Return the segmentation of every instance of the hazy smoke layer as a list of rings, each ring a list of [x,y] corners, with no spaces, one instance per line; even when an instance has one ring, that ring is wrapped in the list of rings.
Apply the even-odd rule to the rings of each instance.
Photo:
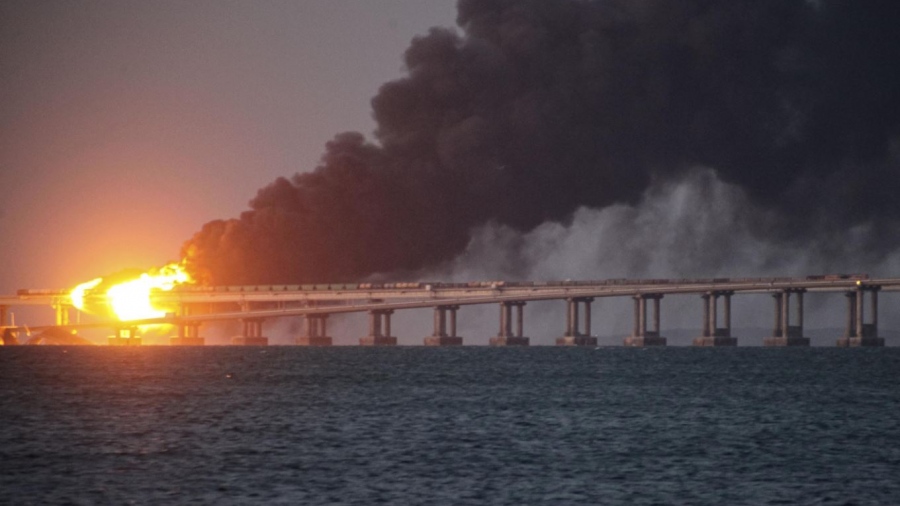
[[[750,230],[744,216],[761,213],[738,186],[721,182],[710,169],[693,169],[682,180],[652,184],[635,205],[614,205],[601,209],[579,208],[566,224],[546,222],[525,234],[492,222],[476,228],[467,250],[439,269],[422,272],[419,278],[461,281],[476,279],[531,280],[596,279],[628,277],[690,277],[802,276],[812,273],[863,272],[875,277],[900,273],[900,244],[877,260],[868,254],[861,238],[872,234],[870,227],[857,226],[798,245],[772,242]],[[671,344],[689,345],[701,332],[702,305],[699,294],[667,295],[663,302],[663,329]],[[762,345],[763,336],[771,335],[774,302],[768,294],[736,296],[733,302],[733,325],[740,330],[741,345]],[[814,344],[833,346],[846,320],[845,299],[841,293],[808,293],[805,299],[805,322],[808,329],[833,329],[817,337]],[[621,344],[621,339],[631,331],[633,307],[629,297],[599,298],[594,302],[593,330],[598,336],[616,337],[604,344]],[[534,344],[552,344],[564,329],[565,307],[562,301],[529,303],[526,309],[526,329]],[[460,313],[460,331],[468,344],[487,344],[488,334],[496,333],[498,311],[495,305],[465,306]],[[414,326],[405,327],[399,317],[394,327],[400,336],[417,336],[430,326],[427,312],[423,312]],[[879,317],[882,328],[898,328],[900,314],[883,310]],[[885,294],[882,301],[890,306],[894,296]],[[412,319],[405,311],[396,314]]]
[[[812,273],[866,273],[876,277],[894,274],[900,267],[900,243],[876,258],[866,251],[864,238],[872,234],[871,226],[859,225],[830,235],[812,239],[803,245],[775,243],[751,231],[746,215],[765,216],[738,186],[721,182],[710,169],[694,169],[678,181],[651,185],[636,205],[614,205],[602,209],[578,208],[567,224],[546,222],[525,234],[492,222],[475,229],[470,243],[464,252],[440,268],[423,273],[425,278],[457,280],[483,279],[530,280],[597,279],[629,277],[737,277],[800,276]]]
[[[209,222],[183,247],[191,269],[204,281],[217,284],[355,281],[373,273],[414,271],[448,262],[466,249],[474,229],[489,222],[523,233],[545,223],[571,220],[576,210],[636,202],[651,185],[681,179],[692,166],[711,166],[719,179],[741,190],[748,212],[735,218],[740,227],[784,245],[802,245],[855,226],[867,229],[852,249],[877,258],[895,249],[900,238],[888,232],[900,219],[900,201],[891,194],[900,186],[900,91],[900,5],[893,1],[723,0],[618,0],[596,1],[460,0],[458,22],[463,33],[438,28],[414,40],[404,56],[409,76],[383,85],[372,101],[377,126],[375,144],[356,133],[342,133],[329,143],[317,169],[263,187],[240,218]],[[842,244],[823,251],[823,258],[846,253]],[[703,202],[691,202],[712,214],[717,211]]]

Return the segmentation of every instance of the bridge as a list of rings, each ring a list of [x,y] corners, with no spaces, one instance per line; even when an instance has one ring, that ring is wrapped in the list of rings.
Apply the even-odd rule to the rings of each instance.
[[[842,293],[846,300],[846,329],[835,345],[843,347],[885,345],[878,333],[878,292],[900,291],[900,278],[870,279],[866,274],[805,276],[801,277],[681,279],[621,279],[543,282],[482,281],[466,283],[376,283],[297,285],[216,286],[181,285],[168,292],[155,292],[154,301],[179,310],[160,318],[126,321],[72,322],[68,291],[23,289],[10,296],[0,296],[0,322],[7,345],[15,341],[18,332],[53,329],[112,328],[117,333],[108,340],[111,345],[140,345],[139,327],[145,325],[172,324],[178,331],[171,339],[172,345],[202,345],[205,341],[199,330],[204,323],[231,320],[243,322],[243,332],[232,339],[234,345],[265,345],[269,342],[263,331],[264,321],[287,317],[305,317],[305,330],[295,340],[296,345],[327,346],[333,343],[326,326],[330,315],[368,312],[368,333],[358,341],[364,346],[389,346],[398,344],[391,330],[391,314],[400,310],[431,308],[435,314],[433,332],[422,341],[427,346],[462,346],[463,338],[457,335],[457,312],[464,306],[488,304],[499,305],[499,332],[489,340],[492,346],[526,346],[531,343],[524,331],[524,307],[532,301],[560,300],[566,302],[565,327],[555,344],[563,346],[597,346],[597,339],[591,332],[591,304],[596,298],[627,297],[634,299],[633,332],[622,340],[625,346],[664,346],[668,343],[661,330],[662,299],[671,296],[698,296],[702,309],[701,332],[693,341],[694,346],[737,346],[737,337],[732,335],[731,300],[737,294],[770,294],[773,299],[773,333],[763,341],[766,346],[809,346],[809,338],[804,336],[804,294],[808,292]],[[55,312],[56,324],[28,328],[7,322],[10,308],[25,305],[50,306]]]

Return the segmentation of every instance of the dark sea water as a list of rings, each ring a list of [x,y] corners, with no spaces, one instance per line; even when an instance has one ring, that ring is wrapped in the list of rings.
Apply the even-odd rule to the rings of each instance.
[[[520,349],[332,348],[134,347],[0,347],[0,504],[619,504],[900,504],[900,349],[691,349],[565,349],[549,347]]]

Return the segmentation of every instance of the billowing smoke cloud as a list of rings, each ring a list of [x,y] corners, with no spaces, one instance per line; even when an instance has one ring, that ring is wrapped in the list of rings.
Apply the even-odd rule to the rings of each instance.
[[[459,0],[458,30],[436,29],[414,40],[404,56],[409,75],[384,85],[372,101],[377,127],[373,143],[356,133],[339,134],[327,146],[318,168],[263,187],[240,218],[210,222],[183,246],[191,269],[204,281],[217,284],[327,282],[355,281],[375,273],[413,272],[446,264],[466,249],[473,231],[489,221],[522,234],[548,222],[569,222],[577,209],[636,203],[652,185],[681,179],[695,166],[711,167],[718,179],[739,189],[748,201],[748,214],[735,216],[735,224],[782,244],[806,244],[840,229],[866,227],[854,249],[875,257],[894,250],[900,235],[890,233],[900,220],[900,201],[892,195],[900,185],[900,91],[900,7],[894,1],[809,0],[556,0]],[[822,255],[843,253],[840,245]]]

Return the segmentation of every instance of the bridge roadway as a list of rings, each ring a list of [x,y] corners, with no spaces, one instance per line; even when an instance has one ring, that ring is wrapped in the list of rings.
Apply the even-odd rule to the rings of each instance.
[[[900,291],[900,278],[869,279],[866,275],[831,275],[800,278],[763,278],[676,280],[613,280],[590,282],[521,283],[485,282],[464,284],[446,283],[402,283],[387,285],[351,285],[208,287],[187,287],[154,294],[155,301],[184,308],[177,315],[126,322],[112,321],[75,324],[57,321],[57,325],[34,327],[30,330],[52,328],[119,328],[155,324],[169,324],[181,328],[180,337],[197,337],[197,327],[202,323],[227,320],[245,321],[245,336],[261,339],[261,322],[266,319],[306,315],[308,322],[322,316],[318,337],[325,337],[324,319],[327,315],[357,312],[370,312],[370,337],[390,337],[390,314],[397,309],[435,308],[435,332],[434,337],[455,337],[455,313],[459,306],[482,304],[501,304],[500,337],[522,337],[521,308],[527,301],[568,300],[569,308],[566,333],[572,344],[589,344],[594,341],[581,339],[590,335],[590,301],[595,298],[628,296],[635,298],[635,325],[633,337],[639,337],[634,345],[665,344],[659,334],[659,299],[666,295],[697,294],[704,296],[704,336],[711,343],[716,343],[718,337],[730,338],[730,295],[768,293],[776,296],[774,337],[802,337],[803,292],[843,292],[854,299],[849,302],[847,338],[877,333],[877,291]],[[68,295],[62,290],[20,290],[16,296],[0,297],[0,307],[23,305],[66,305]],[[725,329],[717,327],[717,298],[725,298]],[[864,324],[863,303],[866,293],[870,293],[873,324]],[[234,310],[198,313],[189,309],[202,305],[235,308]],[[647,328],[648,300],[655,306],[655,331]],[[583,302],[585,333],[580,331],[579,307]],[[447,311],[451,312],[452,330],[449,336],[445,332]],[[513,331],[512,308],[518,311],[518,330]],[[790,314],[797,312],[799,328],[790,325]],[[791,293],[800,306],[793,312],[790,306]],[[25,327],[5,327],[16,331]]]

